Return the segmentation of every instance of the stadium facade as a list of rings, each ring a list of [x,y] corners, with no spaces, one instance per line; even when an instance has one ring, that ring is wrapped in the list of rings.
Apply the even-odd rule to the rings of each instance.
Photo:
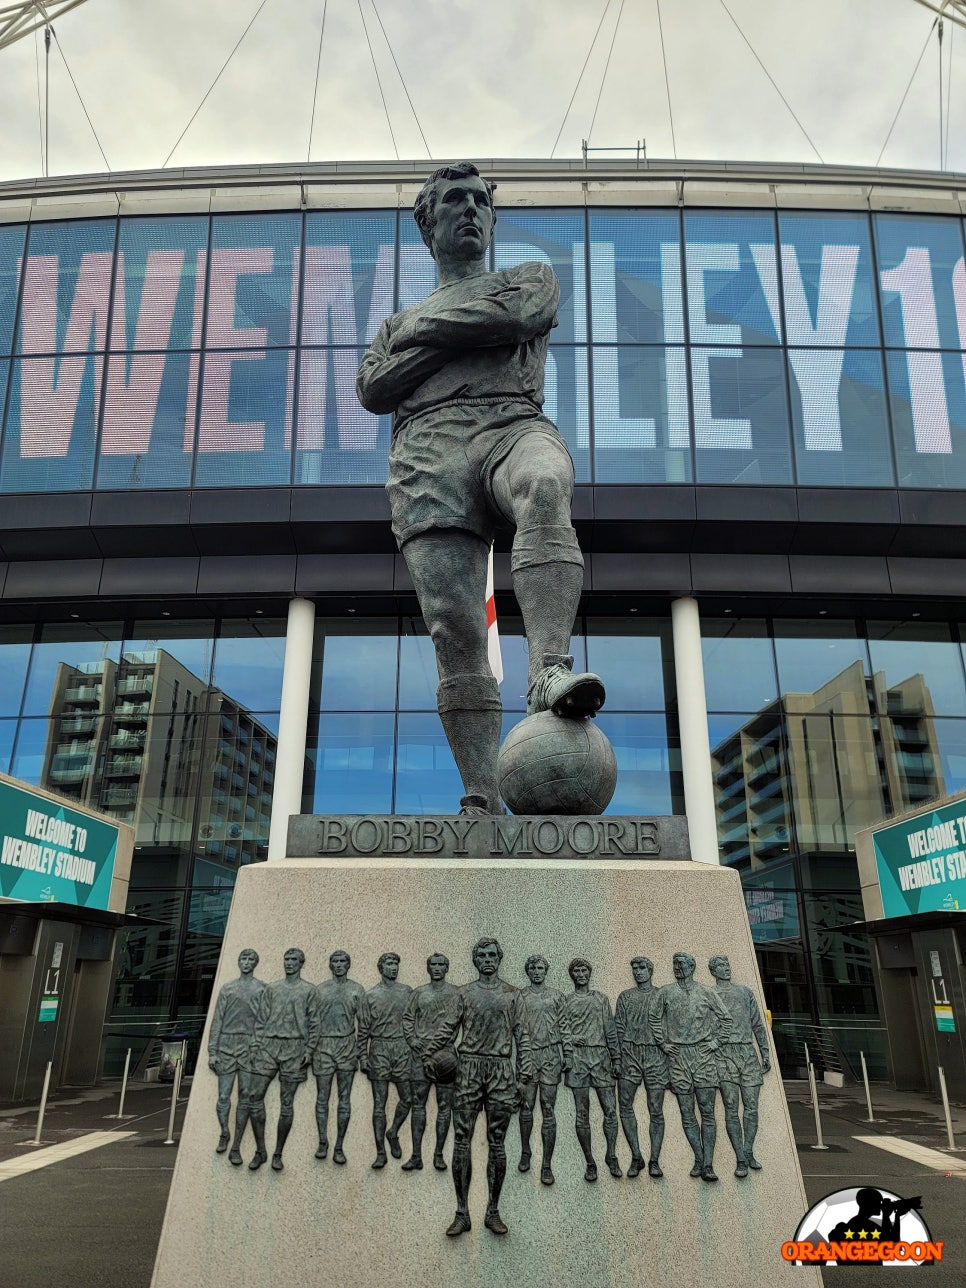
[[[740,869],[780,1056],[794,1064],[796,1024],[830,1026],[882,1071],[888,1066],[869,940],[849,926],[863,919],[852,837],[881,818],[966,786],[966,281],[962,176],[759,164],[491,161],[480,168],[499,183],[494,266],[541,258],[556,268],[563,296],[548,360],[547,409],[568,440],[577,471],[575,517],[587,567],[573,651],[609,684],[601,724],[617,750],[621,776],[610,813],[683,812],[680,703],[696,677],[675,672],[672,603],[693,598],[699,611],[720,860]],[[410,212],[428,165],[401,163],[160,171],[0,184],[0,769],[133,823],[137,833],[128,911],[153,920],[124,933],[109,1024],[114,1049],[161,1022],[201,1028],[237,868],[267,855],[289,605],[307,599],[315,608],[309,730],[301,804],[306,812],[450,813],[461,791],[435,710],[435,667],[405,568],[392,540],[384,491],[390,422],[362,411],[353,392],[357,363],[384,316],[423,297],[436,282]],[[524,712],[524,648],[509,584],[508,547],[498,539],[496,563],[507,728]]]

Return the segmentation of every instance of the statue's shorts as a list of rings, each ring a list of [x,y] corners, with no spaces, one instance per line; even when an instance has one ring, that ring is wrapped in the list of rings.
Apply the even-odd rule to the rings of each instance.
[[[373,1037],[370,1044],[368,1077],[374,1081],[407,1081],[411,1079],[413,1070],[411,1051],[404,1037],[393,1037],[385,1038]]]
[[[248,1068],[248,1057],[252,1039],[251,1033],[233,1034],[221,1033],[217,1049],[212,1052],[218,1077],[236,1073],[240,1070]]]
[[[733,1083],[743,1086],[760,1086],[763,1082],[762,1068],[753,1044],[743,1042],[723,1044],[718,1053],[720,1076],[721,1081]]]
[[[555,1086],[560,1083],[562,1075],[562,1052],[559,1044],[531,1048],[531,1056],[534,1069],[533,1080],[542,1084]]]
[[[292,1038],[267,1036],[252,1046],[249,1058],[248,1068],[251,1073],[273,1078],[277,1073],[281,1078],[301,1082],[306,1080],[308,1073],[307,1066],[303,1064],[306,1046],[305,1039],[300,1037]]]
[[[657,1045],[650,1043],[625,1042],[621,1047],[620,1078],[637,1086],[643,1084],[649,1089],[666,1089],[669,1084],[668,1061],[666,1056]]]
[[[346,1035],[322,1035],[313,1056],[312,1067],[315,1075],[322,1076],[338,1072],[355,1071],[357,1067],[357,1042],[354,1034]]]
[[[571,1067],[565,1075],[566,1086],[575,1089],[591,1087],[596,1088],[614,1088],[615,1082],[610,1054],[606,1045],[574,1046]]]
[[[671,1089],[677,1094],[686,1094],[698,1089],[718,1087],[719,1083],[719,1052],[710,1048],[708,1041],[689,1044],[677,1044],[668,1058],[668,1070]]]
[[[477,1113],[486,1105],[501,1105],[511,1112],[516,1106],[516,1082],[512,1060],[508,1057],[468,1055],[461,1054],[455,1102],[456,1113]]]
[[[566,444],[556,427],[529,402],[468,399],[449,402],[408,420],[394,436],[389,455],[389,480],[386,486],[392,517],[392,529],[400,548],[409,539],[431,529],[456,528],[473,532],[489,546],[497,526],[511,524],[512,517],[501,512],[492,493],[492,474],[519,440],[533,434],[549,440],[560,450],[562,467],[573,477],[573,464]]]

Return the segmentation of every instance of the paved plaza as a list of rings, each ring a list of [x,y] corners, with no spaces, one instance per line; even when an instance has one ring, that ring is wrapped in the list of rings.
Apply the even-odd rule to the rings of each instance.
[[[170,1085],[130,1084],[122,1122],[115,1118],[119,1089],[114,1083],[50,1098],[40,1146],[31,1145],[36,1130],[37,1106],[0,1110],[0,1230],[4,1251],[2,1283],[15,1288],[148,1288],[177,1147],[165,1145],[172,1094]],[[952,1285],[966,1285],[966,1243],[962,1219],[966,1195],[966,1107],[953,1108],[953,1127],[960,1149],[949,1151],[941,1105],[925,1096],[873,1087],[874,1123],[870,1124],[861,1087],[819,1088],[825,1152],[812,1149],[816,1139],[813,1111],[805,1083],[787,1082],[786,1087],[809,1201],[814,1202],[835,1189],[864,1184],[881,1186],[905,1197],[922,1194],[922,1214],[934,1238],[945,1242],[945,1260],[930,1271]],[[825,1281],[840,1288],[866,1283],[865,1266],[828,1269]],[[718,1133],[722,1183],[734,1184],[726,1165],[728,1149],[723,1129]],[[176,1116],[176,1139],[191,1086],[186,1080]],[[621,1183],[638,1185],[646,1202],[647,1177]],[[185,1288],[194,1288],[192,1267],[184,1267]],[[788,1239],[802,1213],[790,1213]],[[568,1105],[561,1115],[562,1130],[570,1126]],[[741,1184],[767,1184],[764,1173]]]

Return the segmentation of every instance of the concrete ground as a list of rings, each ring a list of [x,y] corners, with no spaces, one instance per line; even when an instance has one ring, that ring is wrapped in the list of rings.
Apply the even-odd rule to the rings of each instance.
[[[110,1084],[50,1098],[40,1146],[31,1146],[37,1123],[37,1106],[0,1110],[0,1285],[9,1288],[148,1288],[177,1146],[165,1146],[172,1094],[171,1085],[130,1084],[123,1121],[110,1117],[118,1108],[118,1086]],[[836,1189],[869,1184],[884,1187],[904,1197],[922,1195],[922,1215],[934,1239],[946,1242],[944,1261],[929,1271],[951,1285],[966,1287],[966,1106],[952,1110],[957,1151],[949,1151],[941,1104],[925,1096],[873,1087],[874,1123],[869,1124],[862,1088],[819,1088],[822,1130],[826,1151],[815,1150],[816,1130],[807,1084],[785,1083],[809,1202],[815,1202]],[[865,1266],[846,1266],[827,1269],[826,1282],[839,1288],[868,1284]],[[718,1171],[724,1174],[730,1154],[719,1107]],[[176,1139],[191,1085],[186,1082],[176,1116]],[[789,1229],[782,1236],[790,1240],[803,1213],[789,1213]],[[184,1288],[196,1288],[191,1266],[185,1266]],[[762,1284],[768,1284],[768,1266],[762,1266]],[[674,1129],[673,1106],[669,1106],[669,1129]],[[747,1183],[766,1183],[764,1173]]]

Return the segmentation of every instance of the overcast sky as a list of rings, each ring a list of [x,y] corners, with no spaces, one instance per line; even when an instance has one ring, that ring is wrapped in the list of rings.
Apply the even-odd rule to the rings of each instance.
[[[380,0],[367,0],[328,0],[311,160],[393,159],[395,153],[359,10],[365,15],[400,157],[422,159],[428,156],[377,18],[382,20],[433,157],[549,157],[605,6],[604,22],[557,146],[556,156],[578,156],[582,137],[601,148],[629,145],[644,137],[651,158],[808,161],[820,159],[728,16],[732,13],[825,162],[875,165],[924,43],[929,46],[880,164],[940,170],[940,61],[933,14],[912,0],[660,0],[672,109],[666,91],[656,0]],[[254,12],[260,0],[89,0],[56,22],[57,35],[112,170],[161,167]],[[171,166],[306,161],[324,0],[267,0],[253,26],[171,159]],[[37,85],[43,86],[43,44],[31,36],[0,52],[0,181],[42,175]],[[55,45],[50,56],[50,174],[102,173],[106,168]],[[946,21],[943,48],[943,102],[949,90],[947,170],[966,170],[966,31]]]

